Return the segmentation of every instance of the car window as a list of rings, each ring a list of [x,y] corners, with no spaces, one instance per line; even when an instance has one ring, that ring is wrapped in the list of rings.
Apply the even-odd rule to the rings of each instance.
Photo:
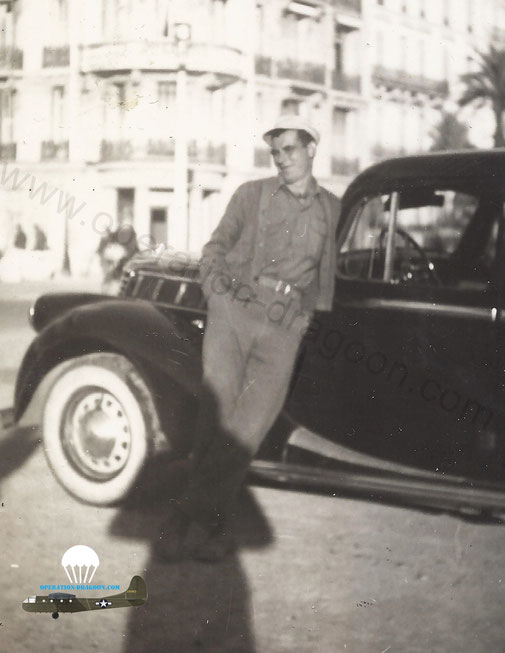
[[[339,275],[350,278],[401,284],[418,284],[462,288],[487,288],[492,279],[501,203],[491,198],[450,189],[420,188],[368,197],[355,207],[353,218],[339,252],[337,270]]]

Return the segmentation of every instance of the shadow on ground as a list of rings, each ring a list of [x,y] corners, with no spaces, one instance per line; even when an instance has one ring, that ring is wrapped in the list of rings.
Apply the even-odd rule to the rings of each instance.
[[[133,610],[129,619],[124,653],[148,650],[153,653],[171,651],[177,652],[210,651],[217,653],[254,653],[256,649],[251,621],[253,612],[247,578],[238,554],[242,548],[263,548],[272,543],[272,532],[259,506],[247,487],[242,492],[234,530],[238,545],[236,552],[220,563],[212,564],[188,560],[175,564],[164,563],[155,556],[154,547],[169,504],[181,492],[187,477],[187,464],[182,461],[171,461],[168,456],[159,456],[148,464],[135,490],[119,510],[111,527],[112,535],[147,540],[151,550],[144,569],[138,570],[146,580],[149,596],[147,604]]]
[[[0,442],[0,480],[4,480],[22,466],[30,457],[35,451],[40,442],[40,438],[39,427],[32,425],[15,426],[6,430],[2,435],[2,439]]]

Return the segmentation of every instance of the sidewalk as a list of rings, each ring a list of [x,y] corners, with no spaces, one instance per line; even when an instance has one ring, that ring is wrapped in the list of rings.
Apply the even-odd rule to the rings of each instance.
[[[14,283],[4,282],[0,282],[0,303],[6,301],[32,301],[42,294],[54,292],[101,292],[101,280],[98,276],[90,277],[77,277],[57,276],[51,280],[37,281],[22,281]]]

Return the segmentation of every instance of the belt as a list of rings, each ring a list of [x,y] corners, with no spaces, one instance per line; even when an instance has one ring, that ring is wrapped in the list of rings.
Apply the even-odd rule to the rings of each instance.
[[[260,276],[256,278],[258,284],[271,289],[275,291],[284,295],[288,295],[293,292],[297,293],[298,295],[302,294],[300,289],[293,284],[286,282],[282,280],[278,280],[265,276]]]

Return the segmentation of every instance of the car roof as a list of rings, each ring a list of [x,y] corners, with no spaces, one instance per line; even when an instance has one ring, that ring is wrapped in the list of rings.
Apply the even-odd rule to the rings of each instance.
[[[358,175],[346,190],[343,200],[346,204],[350,201],[354,201],[357,195],[371,194],[379,192],[387,187],[388,191],[399,190],[416,186],[433,186],[434,182],[450,183],[456,189],[479,190],[483,185],[505,188],[505,147],[492,150],[469,150],[433,153],[400,157],[383,161],[371,166]]]

